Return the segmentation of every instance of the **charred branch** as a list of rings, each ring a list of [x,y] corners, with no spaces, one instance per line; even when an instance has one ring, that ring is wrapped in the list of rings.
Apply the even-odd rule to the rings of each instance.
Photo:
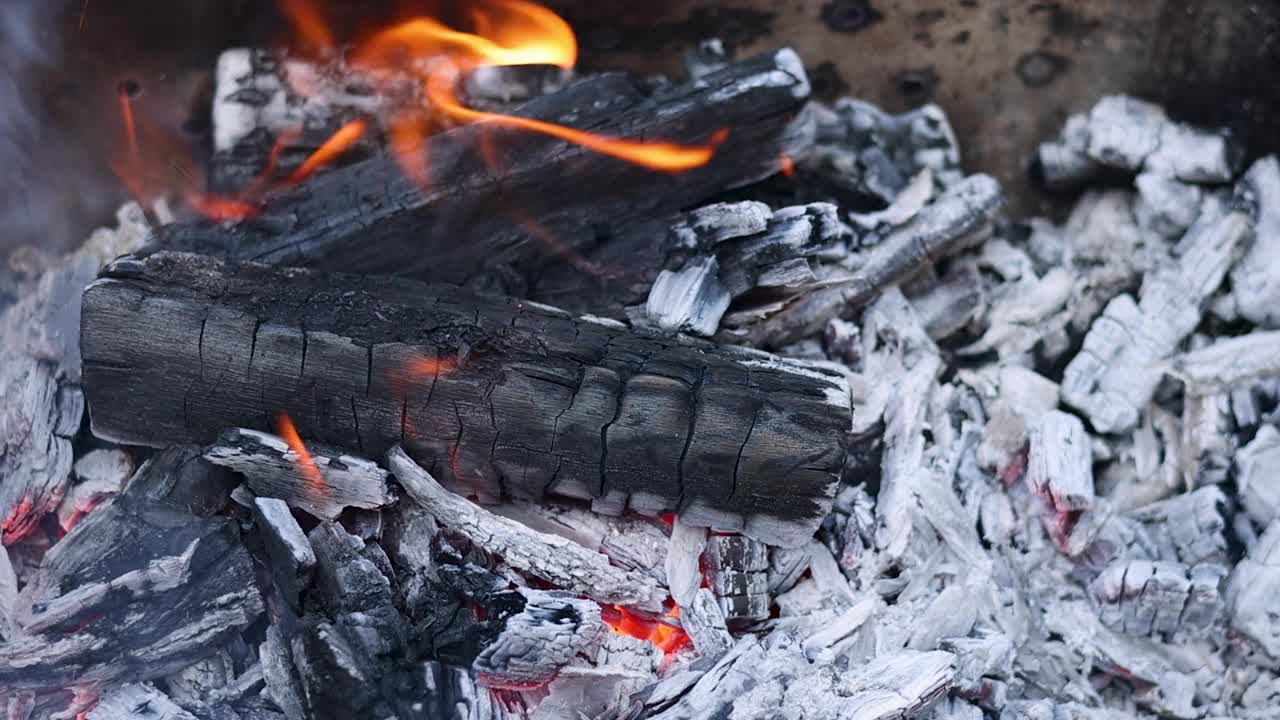
[[[808,96],[809,85],[799,58],[789,48],[731,65],[691,83],[661,90],[646,98],[637,87],[616,75],[594,77],[528,103],[516,113],[537,119],[567,122],[580,129],[612,137],[658,139],[684,143],[707,143],[725,128],[730,132],[708,165],[677,174],[655,171],[542,135],[481,125],[464,126],[432,138],[421,151],[433,177],[449,180],[423,189],[399,170],[396,158],[388,153],[318,176],[302,186],[270,199],[257,217],[230,229],[208,222],[174,225],[155,234],[153,247],[218,253],[234,258],[355,272],[382,272],[457,282],[506,265],[530,272],[552,260],[571,258],[597,241],[595,228],[620,228],[643,219],[666,215],[718,192],[777,172],[787,123]],[[495,171],[488,168],[478,141],[485,132],[502,151]]]
[[[117,261],[85,294],[83,331],[86,379],[95,434],[128,443],[212,442],[225,427],[269,428],[277,413],[289,414],[303,438],[375,455],[399,443],[448,485],[492,501],[505,495],[537,500],[547,493],[595,500],[597,509],[618,513],[627,508],[647,514],[677,511],[698,523],[783,545],[802,543],[825,515],[844,456],[850,409],[844,375],[823,366],[640,332],[529,303],[403,280],[324,275],[252,265],[230,266],[201,256],[163,253]]]

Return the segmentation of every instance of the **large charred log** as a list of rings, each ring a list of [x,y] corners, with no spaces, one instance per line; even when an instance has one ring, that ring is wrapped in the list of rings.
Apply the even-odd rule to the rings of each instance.
[[[82,330],[85,380],[95,434],[127,443],[211,442],[226,427],[269,428],[278,413],[288,413],[305,439],[353,448],[375,457],[398,443],[448,486],[470,492],[486,502],[506,496],[536,500],[548,493],[593,500],[598,511],[680,512],[692,521],[777,544],[796,545],[808,538],[829,508],[850,427],[849,392],[843,375],[818,365],[627,328],[526,302],[389,278],[330,275],[256,265],[237,266],[194,254],[164,253],[120,259],[85,293]]]
[[[461,127],[434,137],[420,151],[432,177],[429,187],[403,173],[396,157],[388,153],[328,173],[269,200],[259,216],[233,227],[205,221],[162,228],[153,239],[154,248],[205,251],[234,258],[347,271],[391,273],[441,282],[484,277],[512,266],[529,272],[550,260],[571,257],[627,224],[666,215],[722,191],[766,176],[779,170],[787,126],[810,92],[801,61],[789,48],[731,65],[694,83],[665,87],[647,96],[639,86],[617,75],[601,75],[529,102],[516,114],[557,122],[605,136],[700,144],[727,135],[709,164],[676,174],[650,169],[544,135],[482,123]]]

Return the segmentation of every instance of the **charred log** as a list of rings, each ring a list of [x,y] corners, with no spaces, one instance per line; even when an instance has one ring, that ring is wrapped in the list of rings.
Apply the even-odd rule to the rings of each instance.
[[[119,260],[85,293],[83,335],[86,379],[95,434],[133,444],[212,441],[226,426],[266,429],[278,412],[288,413],[305,439],[381,454],[398,442],[448,485],[493,501],[504,495],[537,499],[548,493],[595,499],[598,511],[678,512],[719,530],[741,532],[773,544],[798,544],[810,535],[825,514],[843,461],[850,409],[844,376],[821,366],[626,329],[535,304],[402,280],[332,276],[253,265],[236,267],[196,255],[165,253]]]
[[[435,137],[421,150],[432,178],[448,180],[424,189],[400,171],[396,158],[387,153],[331,172],[269,200],[258,217],[230,229],[211,222],[173,225],[156,232],[153,247],[211,252],[234,258],[348,271],[388,273],[455,282],[505,265],[530,270],[557,256],[570,257],[599,240],[597,236],[644,218],[663,216],[731,187],[770,175],[780,167],[785,126],[810,93],[801,61],[789,48],[734,64],[692,83],[663,89],[647,97],[634,85],[613,74],[593,78],[530,102],[517,114],[538,119],[567,122],[576,128],[612,137],[707,143],[729,132],[709,164],[676,175],[653,170],[542,135],[486,125],[465,126]],[[482,132],[500,153],[496,168],[489,168],[479,143]]]

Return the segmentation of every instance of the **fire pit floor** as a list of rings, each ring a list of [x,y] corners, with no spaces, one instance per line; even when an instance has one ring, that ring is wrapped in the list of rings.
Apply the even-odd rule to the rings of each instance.
[[[464,20],[416,18],[343,47],[304,3],[283,3],[299,34],[292,49],[231,48],[221,56],[210,98],[213,143],[199,187],[148,187],[146,137],[127,135],[121,173],[141,197],[70,256],[15,253],[14,300],[0,313],[0,709],[6,718],[263,720],[325,718],[772,720],[1058,720],[1274,718],[1280,693],[1280,490],[1272,477],[1280,449],[1280,160],[1250,157],[1229,132],[1181,123],[1155,104],[1115,94],[1074,115],[1028,159],[1044,188],[1074,202],[1065,220],[1011,217],[996,178],[966,171],[947,114],[933,103],[896,115],[857,98],[817,103],[803,61],[788,47],[738,59],[713,40],[689,55],[683,80],[576,73],[573,31],[546,8],[502,0]],[[131,130],[143,124],[126,92],[120,102]]]

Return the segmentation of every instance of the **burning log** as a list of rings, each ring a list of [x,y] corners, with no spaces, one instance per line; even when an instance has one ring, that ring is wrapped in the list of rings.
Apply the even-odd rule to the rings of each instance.
[[[337,451],[315,447],[310,449],[293,447],[283,438],[252,430],[234,428],[223,432],[218,442],[204,452],[205,459],[243,474],[249,488],[255,495],[278,498],[319,518],[333,520],[347,507],[371,509],[385,506],[393,500],[387,485],[387,473],[373,462]]]
[[[594,598],[604,603],[634,606],[656,612],[661,611],[661,598],[651,577],[611,566],[606,557],[561,537],[537,532],[518,523],[493,514],[442,487],[400,449],[396,448],[389,454],[388,463],[397,479],[413,499],[440,522],[467,537],[488,551],[502,557],[509,566],[527,574],[552,582],[558,587]]]
[[[399,443],[453,487],[471,490],[487,501],[506,495],[537,500],[546,492],[596,500],[597,511],[679,512],[694,522],[780,545],[796,545],[808,538],[826,513],[844,458],[844,436],[850,426],[849,392],[843,375],[824,366],[640,332],[529,303],[401,280],[326,275],[254,265],[234,266],[196,255],[162,253],[116,261],[84,295],[83,354],[93,429],[98,436],[138,445],[212,441],[224,427],[265,428],[277,413],[287,413],[306,438],[378,454]]]
[[[255,260],[353,272],[410,275],[421,279],[456,282],[508,264],[527,272],[558,256],[575,254],[600,240],[600,235],[643,219],[663,216],[722,191],[774,173],[779,167],[786,125],[810,93],[802,63],[793,51],[785,49],[731,65],[689,84],[665,88],[648,97],[614,74],[589,79],[528,103],[516,114],[536,119],[563,120],[597,135],[701,143],[724,139],[707,165],[676,174],[660,172],[598,153],[567,141],[481,123],[461,127],[432,138],[419,151],[433,178],[448,179],[425,189],[398,169],[397,159],[388,153],[331,172],[271,199],[256,218],[231,228],[209,222],[173,225],[156,232],[152,247],[208,252],[242,260]],[[497,169],[490,169],[479,148],[483,133],[500,152]]]

